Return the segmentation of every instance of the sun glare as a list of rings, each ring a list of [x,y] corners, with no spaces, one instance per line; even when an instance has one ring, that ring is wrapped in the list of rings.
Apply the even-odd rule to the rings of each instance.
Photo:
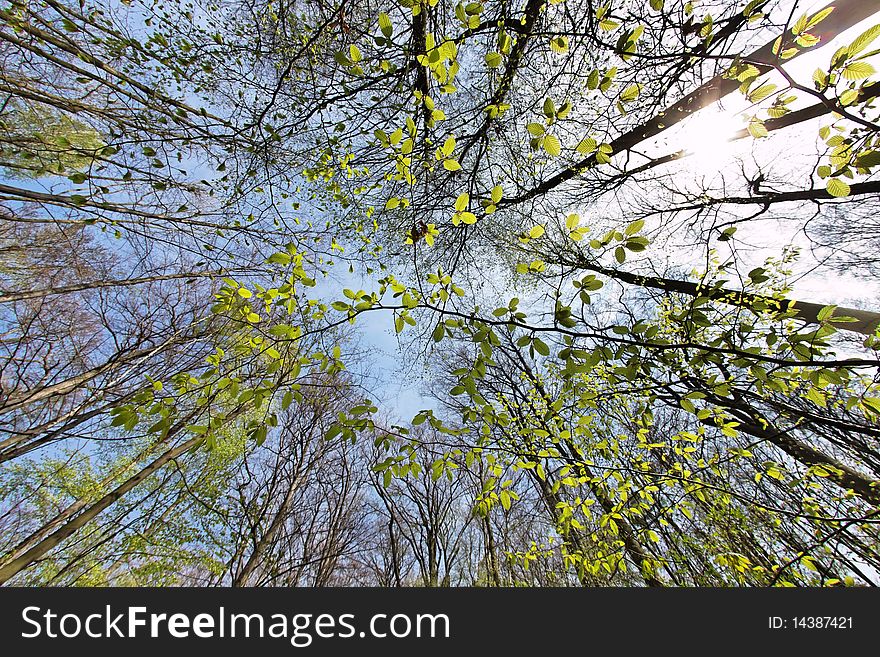
[[[679,142],[683,150],[692,156],[705,160],[717,161],[719,165],[724,164],[731,154],[735,147],[734,135],[740,130],[745,127],[743,122],[738,115],[715,108],[707,108],[697,113],[686,122],[678,136]]]

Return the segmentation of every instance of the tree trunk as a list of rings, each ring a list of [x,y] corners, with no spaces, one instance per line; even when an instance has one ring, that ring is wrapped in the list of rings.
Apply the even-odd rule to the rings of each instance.
[[[194,436],[174,448],[167,451],[109,493],[93,503],[82,513],[71,520],[9,563],[0,568],[0,585],[47,554],[47,553],[87,524],[140,483],[159,470],[172,460],[182,455],[203,440],[203,436]]]
[[[580,269],[601,274],[622,282],[634,285],[705,298],[715,301],[748,309],[755,311],[755,306],[783,314],[793,311],[796,319],[813,324],[819,324],[818,314],[826,305],[809,302],[777,298],[728,289],[717,286],[708,286],[688,281],[684,281],[653,276],[646,276],[604,267],[580,260],[576,263],[563,263],[572,264]],[[838,306],[831,317],[847,316],[855,318],[856,322],[845,322],[834,325],[840,330],[852,331],[867,335],[873,335],[880,326],[880,313]]]

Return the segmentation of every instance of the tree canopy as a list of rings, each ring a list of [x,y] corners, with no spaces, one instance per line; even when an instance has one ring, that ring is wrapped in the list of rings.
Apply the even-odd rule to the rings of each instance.
[[[387,0],[10,0],[0,13],[0,583],[86,585],[866,586],[880,584],[880,308],[877,304],[880,139],[879,2],[842,0],[820,7],[792,0],[608,0]],[[395,388],[426,400],[418,410],[396,398]]]

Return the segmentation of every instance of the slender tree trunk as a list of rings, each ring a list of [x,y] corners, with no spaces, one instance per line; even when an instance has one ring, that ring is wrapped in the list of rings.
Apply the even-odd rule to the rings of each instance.
[[[561,512],[556,505],[561,501],[558,494],[554,493],[546,480],[538,477],[534,470],[528,470],[530,476],[537,486],[543,502],[552,520],[554,525],[558,530],[562,524]],[[571,542],[575,549],[583,555],[586,555],[586,547],[582,536],[579,531],[572,529],[562,535],[566,540]],[[596,582],[590,579],[585,571],[579,571],[578,578],[582,586],[587,587],[594,586]]]
[[[20,432],[16,432],[7,439],[0,443],[0,463],[12,460],[43,445],[60,438],[61,434],[106,411],[107,407],[101,407],[82,413],[81,407],[62,416],[51,420],[36,427],[32,427]],[[62,426],[54,430],[48,431],[60,423]]]
[[[180,336],[175,336],[155,347],[137,350],[117,356],[98,366],[58,383],[42,387],[22,393],[9,395],[0,409],[0,414],[17,410],[23,407],[52,397],[66,395],[76,390],[85,384],[103,374],[133,363],[140,359],[144,359],[159,353],[168,346],[181,341]]]
[[[666,585],[654,575],[645,571],[644,563],[650,559],[650,555],[639,542],[634,531],[628,521],[621,517],[616,523],[626,551],[638,569],[647,586],[652,587],[661,587]],[[614,512],[614,504],[600,484],[595,483],[595,478],[588,466],[575,456],[577,452],[570,439],[561,441],[561,445],[571,452],[568,456],[570,460],[575,461],[585,476],[589,478],[588,487],[598,503],[602,508],[604,513],[609,514]],[[516,349],[514,356],[530,379],[548,407],[552,404],[553,400],[520,351]],[[542,492],[553,495],[545,501],[550,506],[552,501],[552,512],[557,519],[558,513],[555,505],[558,501],[558,496],[552,494],[545,481],[539,479]],[[552,428],[542,421],[544,430],[553,435]],[[536,419],[544,416],[540,413],[535,412]]]
[[[267,548],[271,545],[287,518],[294,498],[294,493],[299,489],[300,479],[298,472],[290,483],[283,500],[267,529],[259,538],[241,570],[232,580],[232,587],[243,587],[248,585],[249,578],[260,565],[265,555]]]
[[[106,495],[89,505],[87,509],[16,558],[0,568],[0,585],[47,554],[51,550],[93,520],[103,511],[121,498],[135,487],[174,459],[182,455],[202,441],[203,436],[195,436],[164,453]]]
[[[34,546],[49,533],[88,506],[89,502],[88,498],[82,498],[69,505],[27,538],[22,541],[0,559],[0,567],[20,556]],[[131,469],[136,462],[156,446],[167,442],[168,438],[152,445],[138,454],[132,462],[120,467],[116,468],[106,476],[102,480],[98,485],[100,490],[109,485],[127,470]],[[169,430],[169,436],[175,435],[193,418],[192,413]]]
[[[493,531],[490,520],[487,516],[483,521],[486,543],[486,558],[488,575],[495,587],[501,587],[501,580],[497,560],[497,553],[495,543],[494,531]]]
[[[810,302],[786,299],[778,299],[768,296],[727,289],[722,287],[702,285],[697,283],[653,276],[641,275],[593,264],[581,259],[571,264],[583,270],[595,272],[625,283],[664,291],[684,294],[694,297],[699,297],[752,310],[769,310],[782,314],[793,312],[796,319],[813,324],[819,324],[818,315],[825,305]],[[860,333],[872,336],[880,325],[880,313],[838,306],[831,317],[853,317],[857,321],[834,324],[836,328]]]
[[[195,272],[191,273],[185,273],[151,276],[136,278],[116,280],[99,280],[52,288],[48,288],[18,292],[5,292],[0,295],[0,303],[7,303],[81,291],[109,287],[120,287],[131,286],[154,282],[179,279],[190,279],[200,277],[209,277],[217,275],[211,272]]]
[[[741,431],[775,445],[796,461],[808,467],[821,466],[829,473],[827,478],[842,488],[853,491],[868,502],[875,505],[880,505],[880,481],[871,479],[836,459],[793,437],[790,431],[777,429],[748,404],[742,401],[710,394],[706,397],[711,402],[731,411],[738,422],[737,430]],[[702,422],[710,426],[714,426],[712,420],[708,418]]]

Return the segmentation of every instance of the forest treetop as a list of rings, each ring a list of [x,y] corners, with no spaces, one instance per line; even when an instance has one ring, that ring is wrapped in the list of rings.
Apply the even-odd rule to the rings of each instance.
[[[878,268],[878,3],[843,0],[816,7],[799,2],[486,1],[86,2],[15,0],[1,10],[0,44],[0,317],[4,363],[0,372],[0,512],[8,530],[0,559],[0,581],[290,583],[320,551],[316,581],[638,584],[851,584],[876,581],[876,508],[880,500],[879,314],[870,281]],[[399,342],[403,373],[437,402],[402,422],[379,400],[377,339],[360,328],[378,314]],[[326,509],[327,533],[302,520],[323,498],[365,505],[372,529]],[[829,302],[794,295],[803,273],[859,281]],[[697,119],[718,108],[731,119],[699,134],[717,154],[710,172],[695,156]],[[131,521],[131,533],[109,538],[113,514]],[[162,554],[154,570],[137,552]],[[179,571],[171,554],[186,552]]]

